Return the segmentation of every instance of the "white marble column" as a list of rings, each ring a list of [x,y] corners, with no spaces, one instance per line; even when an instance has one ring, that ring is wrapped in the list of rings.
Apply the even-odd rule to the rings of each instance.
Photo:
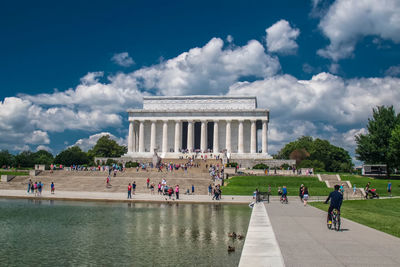
[[[150,145],[150,152],[153,153],[154,153],[154,149],[156,148],[156,121],[151,121],[151,128]]]
[[[267,134],[268,130],[268,124],[266,120],[263,120],[262,123],[262,153],[268,153],[268,146],[267,148],[268,140]]]
[[[201,121],[201,143],[200,147],[202,152],[205,153],[207,149],[207,121]]]
[[[162,152],[164,153],[168,152],[168,121],[164,121],[163,124],[163,128],[162,145]]]
[[[226,147],[227,153],[231,153],[231,122],[232,121],[228,120],[226,122]]]
[[[128,141],[128,153],[132,153],[134,149],[133,148],[133,143],[134,139],[133,141],[134,135],[134,123],[135,122],[131,121],[129,123]]]
[[[188,121],[187,138],[187,148],[189,152],[193,152],[193,147],[194,147],[193,143],[194,137],[194,125],[193,121]]]
[[[243,135],[243,120],[239,120],[238,131],[238,153],[244,153]]]
[[[139,152],[145,152],[144,143],[145,136],[144,135],[144,121],[140,121],[139,128]]]
[[[257,153],[257,138],[256,133],[257,135],[256,126],[256,120],[252,120],[251,123],[251,132],[250,149],[250,153]]]
[[[181,148],[181,121],[179,120],[178,119],[175,123],[175,138],[174,149],[175,153],[178,153],[180,148]]]
[[[213,143],[213,153],[219,153],[219,127],[218,123],[219,123],[216,119],[214,122]]]

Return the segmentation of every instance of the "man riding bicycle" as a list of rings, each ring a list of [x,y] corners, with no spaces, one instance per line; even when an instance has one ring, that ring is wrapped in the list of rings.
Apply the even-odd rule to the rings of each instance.
[[[340,213],[340,208],[342,204],[343,199],[343,195],[339,192],[340,187],[339,185],[335,185],[334,187],[335,191],[331,192],[325,202],[326,205],[329,201],[330,199],[330,206],[328,210],[327,222],[330,223],[332,222],[331,214],[334,209],[337,209],[339,215]]]
[[[286,200],[287,198],[287,190],[286,186],[283,186],[282,190],[282,194],[281,198],[282,200]]]

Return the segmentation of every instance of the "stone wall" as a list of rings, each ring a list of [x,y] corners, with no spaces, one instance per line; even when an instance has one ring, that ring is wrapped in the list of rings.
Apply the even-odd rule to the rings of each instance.
[[[268,165],[271,168],[275,167],[279,167],[283,165],[283,164],[287,164],[290,166],[294,166],[296,165],[296,161],[294,160],[288,160],[268,159],[233,159],[235,160],[231,160],[231,162],[237,162],[240,166],[242,168],[251,168],[255,165],[260,163]]]

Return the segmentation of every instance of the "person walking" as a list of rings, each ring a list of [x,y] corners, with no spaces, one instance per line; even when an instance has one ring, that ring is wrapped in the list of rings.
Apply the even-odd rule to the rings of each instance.
[[[307,202],[309,198],[309,196],[308,187],[304,187],[303,194],[303,200],[304,206],[307,206]]]
[[[155,194],[154,191],[155,186],[153,182],[150,186],[151,195],[154,195]]]
[[[213,195],[212,194],[212,186],[213,185],[209,184],[208,189],[209,196]]]
[[[193,196],[195,192],[195,188],[193,184],[192,185],[192,192],[191,190],[192,194]]]
[[[135,194],[136,188],[136,184],[135,180],[132,184],[132,193]]]
[[[32,182],[30,178],[28,182],[28,187],[27,191],[28,195],[30,192],[30,188],[31,190]]]
[[[34,187],[35,196],[37,196],[38,192],[37,194],[38,186],[37,182],[35,182]]]
[[[392,197],[392,191],[391,193],[392,189],[392,184],[390,181],[388,182],[387,191],[389,196]]]
[[[179,185],[176,185],[175,192],[177,201],[178,199],[179,201]]]
[[[150,179],[148,177],[146,181],[147,187],[147,189],[149,189]]]
[[[304,186],[302,183],[299,189],[299,196],[301,201],[303,201],[303,192]]]
[[[129,182],[128,189],[128,199],[131,199],[132,197],[131,190],[132,192],[132,187],[130,183]]]
[[[356,184],[353,184],[353,195],[357,194],[356,193]]]
[[[344,184],[342,183],[340,187],[340,192],[343,196],[344,194]]]
[[[54,194],[55,190],[55,186],[53,181],[51,184],[51,194]]]
[[[43,184],[41,182],[40,180],[37,187],[38,187],[38,194],[41,196]]]

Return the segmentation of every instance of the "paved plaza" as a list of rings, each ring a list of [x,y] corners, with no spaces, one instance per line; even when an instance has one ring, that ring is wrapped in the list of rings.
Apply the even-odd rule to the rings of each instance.
[[[297,201],[292,201],[287,205],[274,202],[265,205],[284,259],[285,265],[287,266],[400,266],[400,238],[395,237],[346,219],[342,219],[343,232],[337,232],[326,228],[326,212],[310,206],[304,207],[298,199]]]

